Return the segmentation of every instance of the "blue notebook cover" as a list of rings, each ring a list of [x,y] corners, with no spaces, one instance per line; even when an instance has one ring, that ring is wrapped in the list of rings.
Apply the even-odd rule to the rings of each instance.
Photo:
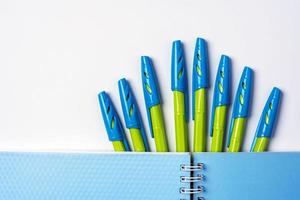
[[[2,152],[0,155],[0,199],[3,200],[136,200],[148,199],[151,200],[157,200],[161,199],[168,200],[190,199],[190,196],[185,196],[180,193],[180,188],[185,187],[189,187],[190,183],[180,183],[180,176],[189,176],[189,172],[184,172],[180,170],[180,164],[190,164],[190,157],[189,153],[183,154],[169,153],[165,154],[151,153],[146,154],[126,153],[119,154],[113,153],[32,153]]]
[[[194,199],[197,200],[201,197],[206,200],[274,200],[300,200],[300,153],[199,153],[197,154],[193,154],[194,166],[198,163],[203,163],[204,168],[194,173],[194,176],[204,175],[204,179],[194,184],[194,188],[203,187],[203,192],[194,195]]]
[[[195,154],[183,153],[64,153],[0,152],[0,199],[7,200],[107,200],[121,199],[125,200],[158,199],[169,200],[187,200],[191,199],[200,200],[251,200],[282,199],[295,200],[300,198],[300,153],[199,153]],[[182,190],[188,194],[183,195]],[[194,195],[188,195],[190,191]]]

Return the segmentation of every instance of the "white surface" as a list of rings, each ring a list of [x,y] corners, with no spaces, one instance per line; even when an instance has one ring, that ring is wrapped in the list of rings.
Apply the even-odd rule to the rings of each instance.
[[[148,133],[141,83],[139,57],[146,54],[153,58],[159,81],[162,89],[163,108],[171,151],[175,149],[174,139],[173,108],[172,93],[170,89],[170,57],[172,40],[180,39],[185,43],[186,57],[191,80],[191,66],[195,40],[199,35],[208,41],[210,61],[211,83],[213,83],[220,55],[225,54],[231,56],[233,63],[233,94],[235,92],[239,77],[245,65],[251,66],[255,71],[255,84],[252,114],[249,120],[244,150],[248,151],[264,104],[273,86],[280,87],[284,93],[279,123],[270,147],[271,151],[300,150],[299,117],[300,110],[299,75],[300,30],[299,26],[300,12],[300,2],[295,0],[283,1],[231,1],[226,0],[220,1],[149,1],[82,1],[61,0],[51,1],[17,1],[1,0],[0,5],[0,88],[1,93],[0,106],[0,149],[50,149],[113,150],[108,140],[100,114],[97,97],[98,92],[105,90],[109,92],[121,114],[117,85],[117,80],[123,77],[127,77],[135,91]],[[153,151],[154,147],[153,140],[149,139]],[[190,122],[190,136],[193,129]]]

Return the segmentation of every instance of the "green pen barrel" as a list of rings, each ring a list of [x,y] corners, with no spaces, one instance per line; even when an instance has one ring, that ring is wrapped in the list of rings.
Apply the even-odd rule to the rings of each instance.
[[[112,141],[113,147],[115,152],[116,151],[125,151],[125,147],[122,141]]]
[[[225,106],[220,106],[215,109],[214,121],[212,131],[213,136],[212,139],[211,148],[211,152],[222,152],[223,148],[223,144],[225,128],[227,111],[227,107]]]
[[[207,124],[207,120],[206,122],[207,116],[207,93],[205,88],[201,88],[203,89],[196,90],[194,96],[194,103],[195,101],[194,110],[194,147],[193,151],[196,152],[205,152],[206,150],[206,144]]]
[[[174,115],[175,125],[175,129],[176,135],[175,133],[176,141],[176,151],[179,152],[187,152],[189,151],[188,146],[188,139],[187,126],[185,112],[185,102],[184,93],[178,91],[174,91],[173,93],[174,101]]]
[[[129,129],[131,137],[133,143],[134,151],[141,152],[145,152],[145,148],[143,140],[140,129],[135,128],[131,128]]]
[[[228,149],[228,152],[239,152],[242,144],[243,138],[244,133],[246,125],[246,118],[236,118],[234,121],[232,132],[230,140],[230,145]]]
[[[154,136],[155,143],[157,152],[168,152],[168,148],[167,139],[165,131],[165,127],[162,113],[161,106],[160,104],[153,106],[150,108],[150,112],[152,123],[152,128]]]
[[[269,138],[265,137],[258,137],[260,138],[256,138],[255,144],[253,150],[253,152],[261,152],[266,151],[269,143]]]

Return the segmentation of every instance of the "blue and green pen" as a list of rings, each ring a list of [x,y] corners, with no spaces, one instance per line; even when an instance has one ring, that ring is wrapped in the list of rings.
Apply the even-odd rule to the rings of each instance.
[[[157,152],[167,152],[168,150],[167,135],[166,137],[165,126],[161,107],[161,103],[157,78],[153,67],[151,59],[147,56],[141,56],[141,64],[142,80],[144,97],[149,126],[152,138],[154,138]]]
[[[227,144],[228,152],[236,152],[240,151],[246,126],[246,122],[249,114],[250,104],[252,96],[253,73],[253,71],[250,67],[245,67],[241,76],[238,87],[235,97],[233,108],[232,116],[230,124],[229,132],[227,140]]]
[[[272,136],[277,119],[277,117],[279,109],[281,97],[281,92],[279,88],[274,87],[265,105],[261,116],[259,122],[251,148],[251,152],[259,152],[266,151],[269,143],[269,140]]]
[[[202,152],[206,151],[207,125],[207,91],[209,87],[209,73],[208,69],[209,65],[208,60],[207,45],[205,40],[201,38],[197,38],[195,47],[193,64],[192,81],[192,114],[194,122],[194,141],[193,152]]]
[[[108,136],[109,140],[112,142],[114,150],[117,151],[129,151],[131,150],[128,142],[125,135],[122,124],[117,113],[115,108],[109,96],[105,91],[99,93],[98,97],[101,111]]]
[[[180,40],[178,40],[173,42],[172,48],[171,71],[171,88],[173,92],[174,104],[174,115],[175,127],[176,149],[177,152],[189,152],[188,141],[188,129],[187,125],[189,112],[188,114],[189,107],[188,100],[189,102],[188,95],[188,91],[187,74],[184,53],[183,46]]]
[[[141,152],[150,151],[149,146],[144,128],[141,117],[140,112],[133,93],[130,86],[128,82],[125,78],[118,80],[119,92],[120,98],[124,117],[126,126],[129,129],[133,145],[135,151]]]
[[[225,55],[222,55],[220,61],[217,73],[214,87],[214,91],[212,109],[211,121],[210,132],[210,136],[212,137],[211,148],[211,152],[221,152],[223,149],[223,145],[224,135],[226,127],[226,120],[228,107],[230,103],[230,92],[231,70],[231,61],[229,57]]]

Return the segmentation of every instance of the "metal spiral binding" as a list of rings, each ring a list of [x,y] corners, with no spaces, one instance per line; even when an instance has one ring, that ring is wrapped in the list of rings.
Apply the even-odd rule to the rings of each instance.
[[[180,171],[187,172],[193,172],[200,171],[204,169],[204,164],[202,163],[197,163],[197,165],[186,165],[184,164],[180,165]],[[196,176],[181,176],[180,178],[180,182],[185,183],[189,183],[202,182],[204,179],[205,178],[203,174],[200,174]],[[181,187],[180,189],[180,193],[184,195],[198,194],[203,192],[204,191],[204,187],[203,186],[199,186],[196,188],[189,188]],[[204,197],[199,197],[196,199],[200,200],[204,200]],[[184,200],[186,199],[182,199],[180,200]]]
[[[194,177],[190,177],[182,176],[181,177],[180,181],[183,182],[187,183],[186,182],[190,183],[203,181],[204,179],[204,175],[201,174]]]
[[[183,171],[193,172],[194,171],[199,171],[203,169],[204,165],[203,163],[199,163],[196,165],[187,165],[183,164],[180,166],[180,170]]]

